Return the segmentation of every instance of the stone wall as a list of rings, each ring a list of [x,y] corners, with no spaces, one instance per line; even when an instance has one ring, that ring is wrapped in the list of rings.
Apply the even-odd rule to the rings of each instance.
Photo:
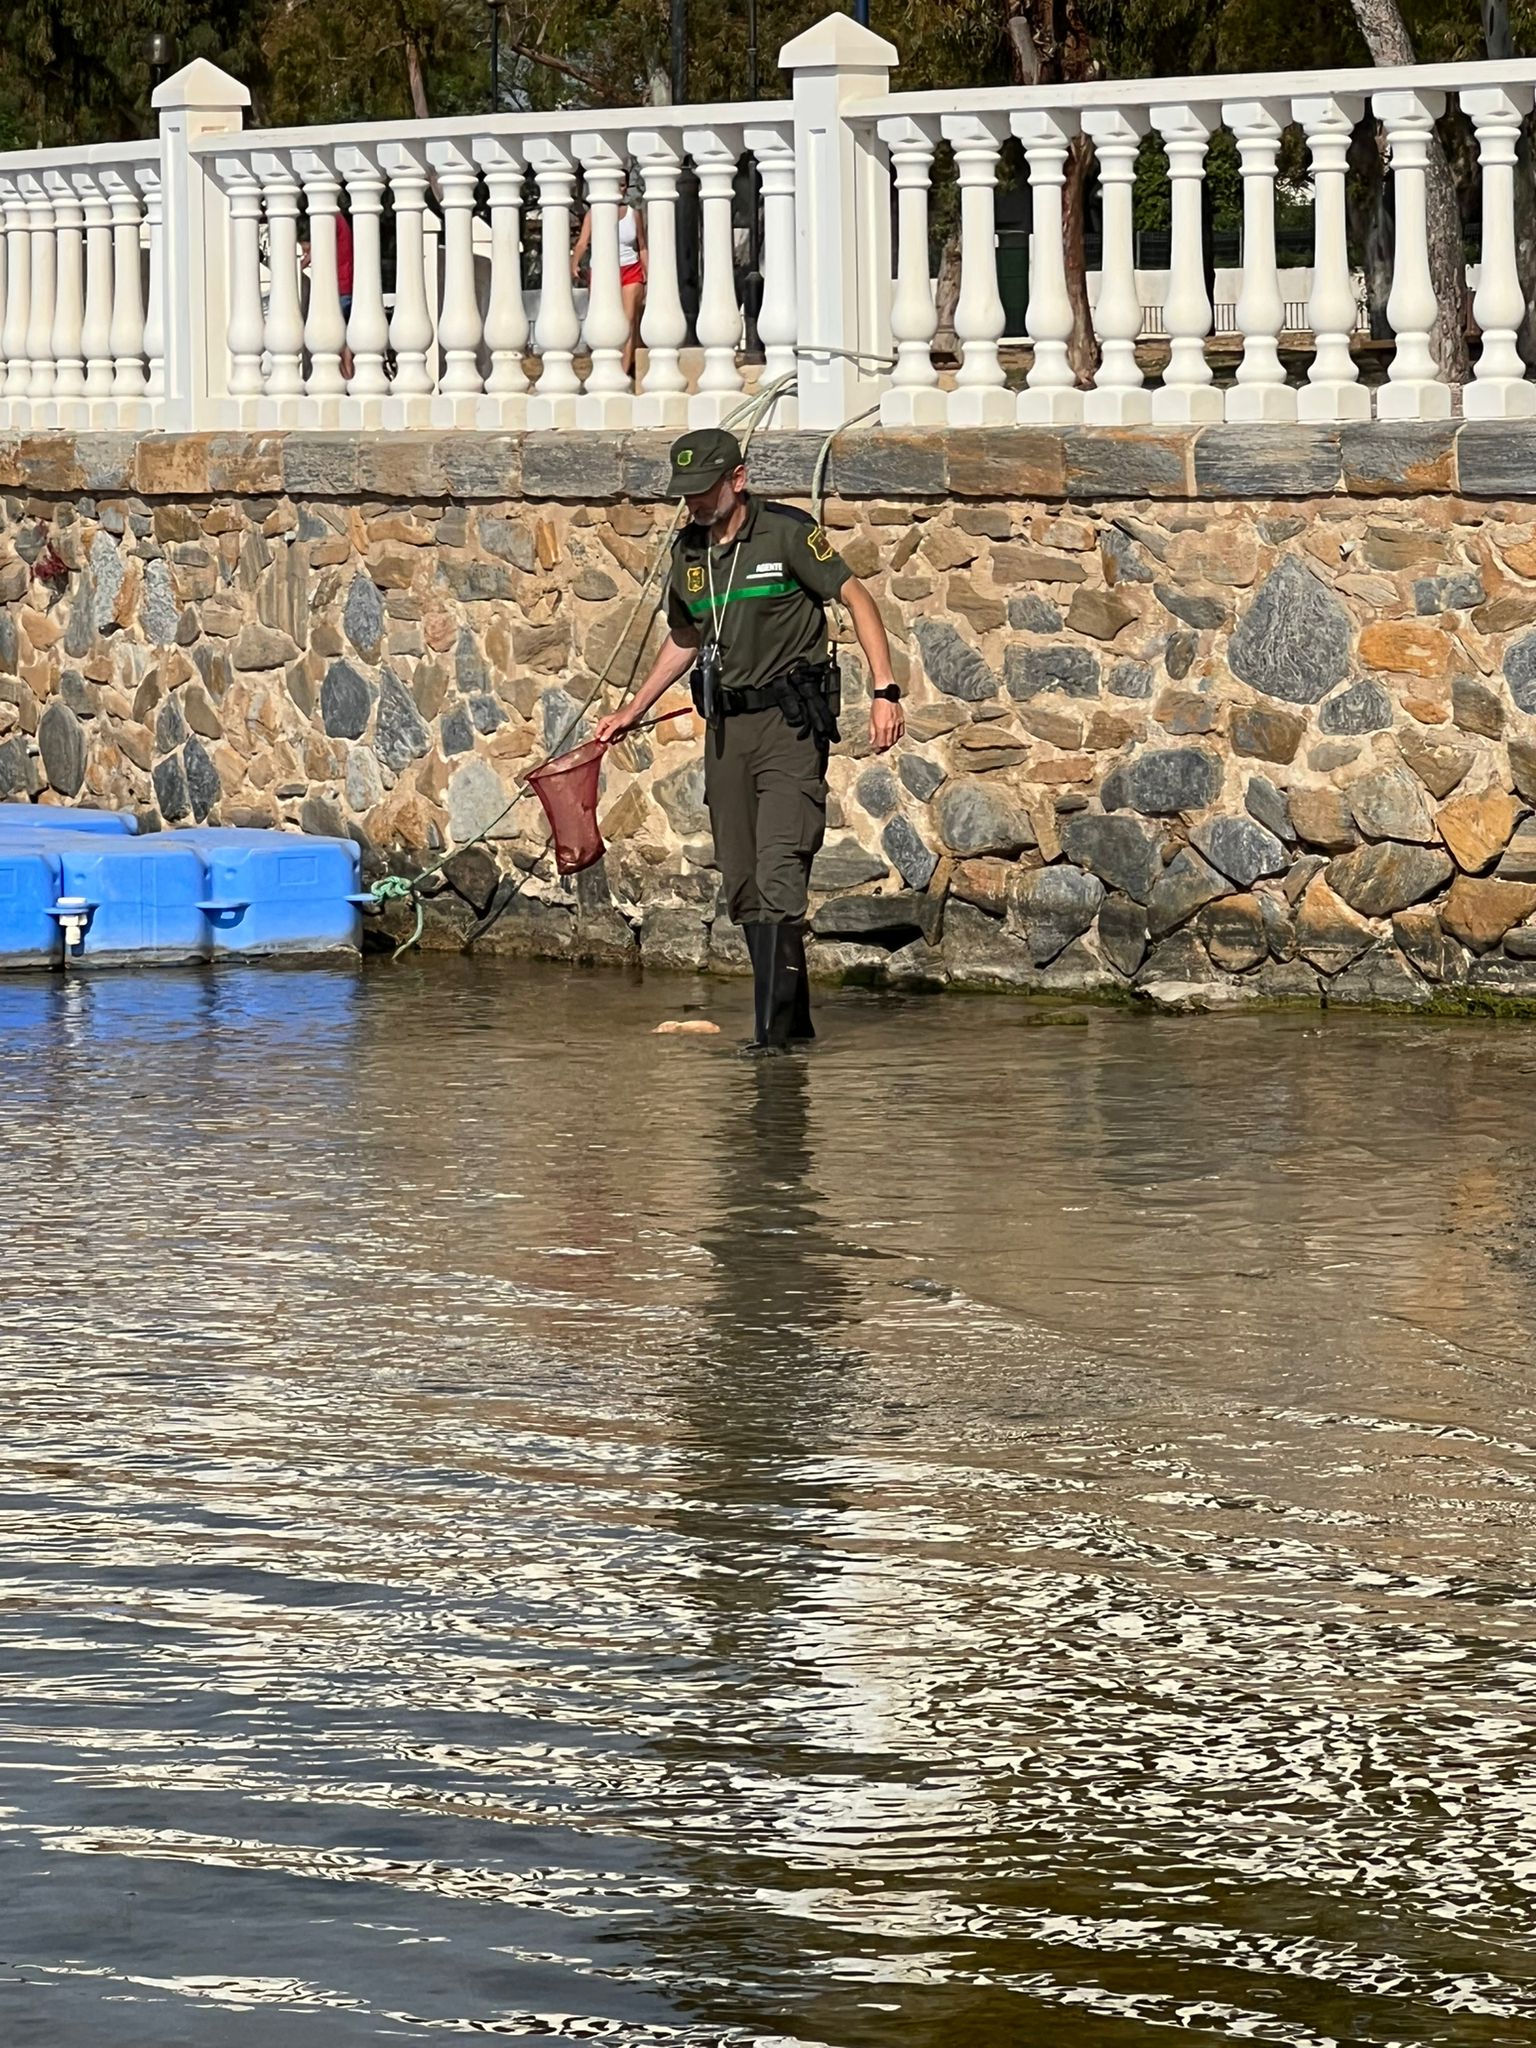
[[[828,842],[816,868],[818,969],[894,985],[1128,991],[1165,1003],[1267,999],[1482,1004],[1536,994],[1536,509],[1524,498],[1536,445],[1530,428],[1452,424],[1325,429],[1081,430],[849,436],[834,454],[826,521],[856,570],[872,578],[909,692],[909,739],[893,758],[872,759],[861,736],[865,682],[856,653],[845,656],[847,739],[832,760]],[[52,436],[0,443],[0,797],[132,806],[148,827],[197,819],[355,834],[373,873],[409,872],[492,827],[432,884],[428,943],[459,945],[499,908],[480,947],[689,967],[742,965],[739,937],[720,916],[691,710],[618,748],[604,772],[605,864],[570,887],[552,876],[541,812],[515,781],[560,736],[606,663],[627,678],[660,630],[634,602],[668,524],[663,436],[243,437]],[[817,441],[774,434],[752,449],[761,488],[805,502]]]

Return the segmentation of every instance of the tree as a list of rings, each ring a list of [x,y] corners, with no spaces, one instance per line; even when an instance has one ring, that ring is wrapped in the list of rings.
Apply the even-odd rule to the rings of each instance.
[[[1451,170],[1440,136],[1432,131],[1429,143],[1426,196],[1430,271],[1439,308],[1429,344],[1443,378],[1455,387],[1470,379],[1470,361],[1467,344],[1465,258],[1460,209]],[[1376,66],[1411,65],[1419,61],[1396,0],[1350,0],[1350,7]]]

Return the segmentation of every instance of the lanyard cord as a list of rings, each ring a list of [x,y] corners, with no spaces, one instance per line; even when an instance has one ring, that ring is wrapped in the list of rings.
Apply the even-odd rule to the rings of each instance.
[[[712,619],[714,628],[714,645],[719,651],[721,636],[721,615],[732,594],[742,541],[738,535],[733,551],[723,599],[717,599],[715,586],[712,548],[706,543],[706,563]]]

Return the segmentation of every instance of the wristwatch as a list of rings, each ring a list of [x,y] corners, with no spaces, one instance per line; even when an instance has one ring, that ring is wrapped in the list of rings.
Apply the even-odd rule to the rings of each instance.
[[[900,687],[892,683],[875,689],[871,693],[872,698],[897,703],[901,700],[902,693]]]

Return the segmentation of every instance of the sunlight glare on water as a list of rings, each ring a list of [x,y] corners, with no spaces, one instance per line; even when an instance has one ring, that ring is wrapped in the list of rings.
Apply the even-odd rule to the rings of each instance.
[[[1523,2048],[1536,2036],[1536,1346],[1532,1346],[1536,1032],[1520,1027],[1293,1014],[1182,1020],[961,999],[829,999],[814,1054],[755,1065],[729,1057],[742,988],[435,959],[361,972],[170,973],[1,984],[0,1373],[0,2041],[8,2048],[297,2048],[463,2034],[725,2048],[1002,2048],[1015,2042],[1120,2048],[1180,2031],[1215,2041]],[[689,1004],[723,1022],[717,1040],[650,1035]]]

